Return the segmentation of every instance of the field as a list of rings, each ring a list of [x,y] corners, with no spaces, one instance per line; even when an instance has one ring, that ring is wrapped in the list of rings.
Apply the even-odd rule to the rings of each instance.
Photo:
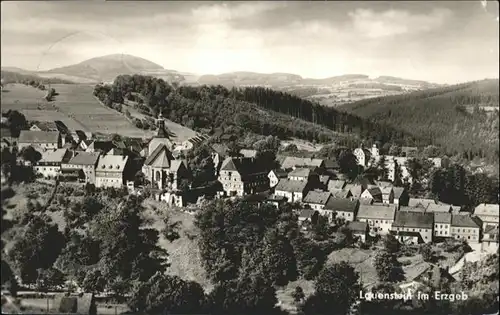
[[[45,92],[37,89],[19,84],[9,84],[2,93],[2,110],[19,110],[25,115],[28,120],[49,121],[60,120],[72,130],[76,130],[89,131],[95,133],[113,134],[114,133],[124,136],[131,137],[145,137],[152,134],[136,127],[129,122],[122,114],[101,105],[93,95],[93,86],[84,84],[67,85],[63,84],[55,84],[51,86],[59,93],[51,103],[43,99]]]
[[[93,85],[78,84],[72,85],[57,84],[52,86],[60,94],[56,96],[54,103],[59,110],[88,128],[93,133],[98,132],[108,134],[117,134],[129,137],[143,137],[148,135],[148,133],[134,126],[121,114],[109,108],[102,106],[93,95]]]

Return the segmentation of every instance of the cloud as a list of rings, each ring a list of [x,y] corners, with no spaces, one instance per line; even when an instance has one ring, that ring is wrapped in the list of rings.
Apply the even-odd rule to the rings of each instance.
[[[370,38],[380,38],[413,33],[418,33],[431,31],[444,25],[453,12],[448,9],[435,9],[429,14],[413,14],[407,11],[401,10],[389,10],[382,12],[377,12],[367,9],[359,9],[349,13],[354,27],[360,34]]]
[[[256,2],[232,4],[225,2],[220,4],[204,5],[192,9],[192,18],[199,23],[217,23],[224,22],[236,19],[245,18],[257,15],[264,12],[274,10],[286,6],[286,2]]]

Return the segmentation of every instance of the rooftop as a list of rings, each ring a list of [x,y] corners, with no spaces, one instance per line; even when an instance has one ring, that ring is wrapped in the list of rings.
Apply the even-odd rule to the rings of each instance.
[[[403,194],[405,190],[405,188],[403,187],[393,187],[394,194],[394,198],[399,199]]]
[[[275,191],[295,192],[298,193],[298,192],[302,193],[305,189],[307,185],[307,182],[303,181],[297,181],[286,179],[281,179],[278,183],[275,188]]]
[[[65,160],[63,159],[68,156],[68,150],[66,149],[56,149],[55,151],[49,150],[42,153],[42,156],[39,162],[52,163],[61,163]]]
[[[128,160],[128,156],[109,155],[105,155],[100,157],[96,170],[96,172],[102,171],[105,172],[109,172],[122,173]]]
[[[73,156],[68,163],[68,164],[81,165],[95,165],[97,162],[99,158],[100,153],[96,152],[75,152],[75,156]]]
[[[364,219],[373,219],[392,220],[394,219],[396,208],[394,205],[368,205],[360,204],[358,212],[357,217]]]
[[[315,213],[317,213],[317,211],[310,209],[302,209],[299,214],[299,218],[304,218],[309,219],[307,218],[312,218]]]
[[[331,197],[328,201],[325,206],[325,209],[329,210],[347,212],[355,212],[357,209],[359,205],[359,201],[355,199],[353,200],[346,198],[335,198]]]
[[[256,150],[248,149],[242,149],[239,151],[244,157],[255,158],[257,154],[257,152]]]
[[[288,177],[309,177],[311,174],[312,173],[310,169],[308,168],[296,168],[295,170],[291,171],[288,175]]]
[[[323,160],[319,159],[307,158],[303,158],[286,156],[283,161],[281,165],[281,168],[285,169],[290,168],[304,166],[308,166],[319,167],[323,164]]]
[[[431,213],[407,212],[403,212],[397,211],[395,219],[393,226],[400,227],[405,227],[419,228],[432,229],[434,222],[434,215]]]
[[[435,200],[431,199],[415,198],[410,198],[408,205],[411,207],[423,207],[425,210],[431,204],[437,204]]]
[[[437,223],[447,224],[451,224],[451,217],[452,217],[451,213],[435,212],[434,215],[434,222]]]
[[[477,206],[474,211],[474,214],[478,216],[492,216],[499,217],[500,212],[498,204],[484,204],[484,203]]]
[[[331,196],[330,192],[329,192],[309,191],[307,195],[304,197],[303,202],[305,203],[309,203],[325,205],[330,197]]]
[[[347,223],[347,228],[354,232],[366,232],[368,226],[367,222],[354,221]]]
[[[449,213],[451,212],[451,208],[449,205],[437,204],[429,204],[426,210],[426,212],[438,212]]]
[[[21,143],[57,143],[59,139],[60,133],[57,131],[35,131],[21,130],[18,142]]]
[[[346,183],[344,180],[330,180],[328,183],[328,190],[339,189],[343,189],[345,187]]]
[[[475,219],[468,215],[452,215],[452,219],[451,224],[454,227],[465,227],[478,228],[482,225],[475,221]]]

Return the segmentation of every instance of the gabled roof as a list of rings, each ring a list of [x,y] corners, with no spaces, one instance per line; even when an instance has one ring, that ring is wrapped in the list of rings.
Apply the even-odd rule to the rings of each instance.
[[[43,122],[38,122],[34,123],[32,127],[35,126],[42,131],[59,131],[59,130],[55,122],[51,121],[41,121]]]
[[[437,204],[435,200],[431,199],[412,198],[409,199],[408,205],[411,207],[423,207],[421,208],[427,209],[430,204]]]
[[[426,210],[426,212],[436,212],[449,213],[451,212],[451,208],[449,205],[437,204],[429,204],[429,205]]]
[[[284,160],[281,165],[281,168],[285,169],[290,168],[304,166],[310,166],[319,167],[323,164],[323,160],[319,159],[306,158],[302,158],[286,156]]]
[[[393,220],[396,212],[396,207],[393,205],[366,205],[360,204],[357,216],[357,218],[370,219]]]
[[[275,191],[283,191],[288,192],[303,193],[307,185],[307,182],[303,181],[297,181],[286,179],[281,179],[278,183],[275,188]]]
[[[56,149],[55,151],[49,150],[42,153],[42,156],[39,162],[52,163],[60,163],[64,162],[65,157],[69,156],[68,155],[68,150],[66,149]]]
[[[486,204],[484,203],[477,206],[474,211],[474,214],[478,216],[488,216],[499,217],[500,212],[500,208],[498,204]]]
[[[299,214],[299,218],[302,218],[307,219],[312,218],[317,212],[317,211],[310,209],[302,209]]]
[[[331,195],[329,192],[315,191],[309,191],[303,200],[304,203],[308,203],[324,205],[326,204]]]
[[[310,169],[306,168],[296,168],[295,170],[291,171],[288,175],[288,177],[309,177],[311,174],[312,173]]]
[[[122,173],[128,160],[128,156],[110,155],[105,155],[100,157],[96,170],[96,173],[103,172]]]
[[[346,183],[344,180],[330,180],[328,184],[328,190],[339,189],[343,189],[345,187]]]
[[[403,187],[393,187],[394,194],[394,198],[397,199],[399,199],[405,191],[405,188]]]
[[[332,189],[328,191],[332,194],[332,196],[335,198],[348,198],[350,194],[350,191],[345,189]]]
[[[405,206],[401,206],[399,210],[399,211],[406,212],[414,212],[425,213],[426,211],[427,210],[421,207],[415,207]]]
[[[361,195],[363,191],[363,187],[360,185],[351,184],[347,184],[344,189],[350,191],[354,198],[359,198]]]
[[[165,144],[161,144],[156,147],[156,148],[147,158],[144,163],[144,165],[152,166],[162,168],[169,168],[171,167],[171,163],[174,159],[173,155],[172,154]]]
[[[183,161],[181,160],[172,160],[171,163],[170,170],[174,172],[178,172],[181,167],[185,166]]]
[[[378,187],[370,187],[372,188],[368,188],[367,191],[369,192],[371,196],[375,196],[382,195],[382,192],[380,188]]]
[[[497,226],[491,225],[487,225],[484,230],[484,234],[497,235],[499,234],[499,227]]]
[[[347,223],[347,228],[353,232],[364,233],[367,231],[368,224],[367,223],[367,222],[354,221]]]
[[[394,187],[393,183],[392,183],[388,181],[376,181],[376,185],[382,189],[383,188],[390,187]]]
[[[59,139],[60,135],[60,133],[56,131],[35,131],[21,130],[18,142],[21,143],[34,143],[32,144],[41,143],[57,143]]]
[[[400,211],[396,213],[395,222],[394,220],[393,226],[397,227],[412,228],[417,228],[432,229],[434,221],[434,215],[431,213],[407,212],[402,212]]]
[[[289,173],[285,170],[281,169],[273,169],[275,170],[271,170],[270,173],[274,173],[277,178],[286,178],[288,174]]]
[[[323,185],[327,185],[329,183],[330,177],[329,175],[321,175],[319,176],[319,180]]]
[[[328,201],[325,206],[325,209],[334,211],[351,212],[356,212],[359,205],[359,201],[355,199],[353,200],[346,198],[335,198],[331,197]]]
[[[482,225],[475,220],[475,219],[468,215],[456,215],[452,214],[452,220],[451,225],[454,227],[465,227],[478,228]]]
[[[108,152],[110,150],[114,147],[114,145],[112,141],[105,141],[95,140],[88,146],[88,150],[91,150],[100,151],[104,153]]]
[[[390,194],[393,190],[393,188],[391,187],[381,187],[380,190],[383,196],[384,195],[390,195]]]
[[[96,152],[75,152],[76,155],[72,157],[68,163],[68,164],[81,165],[95,165],[97,162],[99,158],[100,153]]]
[[[221,167],[221,171],[237,171],[243,179],[247,176],[260,173],[266,172],[262,166],[255,162],[255,160],[251,158],[247,158],[243,157],[239,158],[233,157],[227,157],[223,162]]]
[[[451,224],[451,219],[452,215],[449,213],[438,212],[434,212],[434,223],[449,224]]]
[[[213,144],[211,147],[214,151],[216,153],[222,156],[223,157],[227,156],[227,151],[228,153],[229,149],[227,145],[223,144],[215,143],[217,144]]]
[[[339,167],[339,165],[337,161],[335,160],[328,159],[324,161],[324,167],[327,169],[338,169]]]

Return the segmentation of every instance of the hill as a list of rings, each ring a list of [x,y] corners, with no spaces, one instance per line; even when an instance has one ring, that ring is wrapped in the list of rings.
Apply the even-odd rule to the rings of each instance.
[[[116,76],[124,74],[129,74],[145,72],[161,72],[166,70],[161,66],[145,59],[139,57],[123,54],[113,54],[87,60],[77,64],[45,71],[45,73],[53,75],[59,75],[61,74],[69,76],[80,77],[97,81],[112,81]]]
[[[499,107],[499,79],[490,79],[416,92],[405,95],[394,96],[370,99],[343,105],[340,109],[363,118],[395,127],[396,126],[413,135],[417,135],[435,144],[443,146],[450,155],[462,154],[469,159],[476,157],[486,158],[492,162],[498,161],[498,150],[499,124],[498,115],[487,113],[492,109]]]

